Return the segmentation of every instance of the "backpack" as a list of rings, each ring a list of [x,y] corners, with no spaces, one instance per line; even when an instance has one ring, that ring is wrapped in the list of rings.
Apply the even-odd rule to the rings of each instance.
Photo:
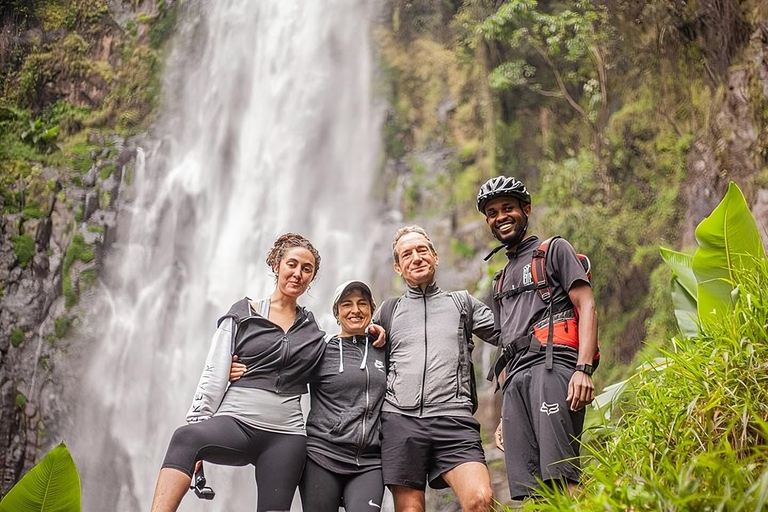
[[[470,391],[472,406],[472,414],[476,412],[478,405],[477,387],[475,377],[474,367],[472,359],[472,352],[474,348],[474,342],[472,336],[472,303],[468,291],[448,292],[460,313],[460,320],[457,335],[459,346],[459,357],[460,375],[469,375],[470,383]],[[385,355],[385,367],[389,370],[389,360],[391,345],[390,333],[393,313],[400,300],[399,297],[385,300],[379,308],[379,325],[384,328],[386,332]]]
[[[555,236],[545,240],[533,251],[531,267],[532,283],[515,289],[502,291],[505,268],[495,275],[492,282],[493,299],[497,302],[500,311],[503,298],[514,296],[535,289],[547,306],[545,316],[534,323],[532,335],[514,340],[502,349],[491,372],[498,377],[509,361],[522,355],[523,350],[538,351],[543,344],[545,348],[545,362],[547,371],[553,368],[553,344],[563,344],[578,350],[578,315],[569,300],[563,309],[564,301],[555,304],[547,279],[546,264],[548,249],[559,236]],[[591,262],[587,256],[577,253],[577,257],[584,269],[588,279],[591,281]],[[600,355],[598,349],[592,366],[597,369]]]

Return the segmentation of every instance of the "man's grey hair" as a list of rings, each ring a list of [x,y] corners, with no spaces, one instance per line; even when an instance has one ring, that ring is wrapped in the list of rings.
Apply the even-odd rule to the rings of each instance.
[[[396,250],[396,245],[400,238],[409,233],[416,233],[420,234],[426,238],[429,247],[432,253],[436,255],[436,251],[434,245],[425,229],[417,225],[410,225],[399,228],[396,232],[393,238],[392,247],[394,261],[399,264],[399,257]]]

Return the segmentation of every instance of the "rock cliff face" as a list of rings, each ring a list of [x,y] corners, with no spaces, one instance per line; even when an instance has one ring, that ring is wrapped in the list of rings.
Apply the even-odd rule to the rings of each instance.
[[[725,192],[730,181],[735,181],[745,190],[758,224],[763,227],[763,241],[768,246],[768,216],[768,174],[766,145],[768,137],[768,21],[764,21],[753,33],[740,58],[740,64],[727,70],[726,84],[712,106],[711,123],[698,134],[688,155],[688,177],[683,189],[686,211],[681,231],[683,237],[682,246],[695,245],[694,229],[718,204]]]
[[[135,171],[137,133],[154,108],[146,89],[160,77],[146,75],[148,65],[156,65],[158,53],[152,42],[158,47],[166,34],[156,30],[174,8],[172,1],[159,6],[153,1],[129,2],[90,0],[77,1],[13,3],[0,9],[0,119],[0,339],[0,495],[6,492],[46,451],[60,440],[48,437],[60,422],[66,421],[67,404],[61,402],[64,375],[72,379],[73,357],[84,352],[72,335],[82,323],[79,304],[99,282],[101,263],[114,239],[119,198],[129,187]]]

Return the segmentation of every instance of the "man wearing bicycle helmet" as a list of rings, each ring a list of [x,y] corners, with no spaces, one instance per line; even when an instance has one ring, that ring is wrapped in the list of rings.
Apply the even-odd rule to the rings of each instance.
[[[594,298],[587,273],[571,244],[559,237],[542,242],[528,231],[531,208],[531,197],[524,184],[513,177],[499,176],[488,180],[478,192],[477,207],[485,216],[492,233],[501,245],[488,256],[504,248],[508,261],[504,269],[494,277],[491,304],[497,329],[501,331],[500,354],[494,369],[503,390],[502,418],[496,434],[497,445],[504,450],[510,494],[514,499],[523,499],[537,492],[540,482],[572,488],[579,482],[579,439],[583,428],[584,406],[594,399],[594,387],[591,376],[597,355],[597,323]]]

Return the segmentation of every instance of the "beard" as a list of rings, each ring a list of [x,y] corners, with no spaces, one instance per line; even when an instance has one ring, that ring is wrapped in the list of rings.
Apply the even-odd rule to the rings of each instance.
[[[521,226],[518,224],[516,224],[512,232],[505,235],[501,235],[497,229],[493,229],[494,236],[503,244],[508,247],[514,247],[518,245],[523,239],[527,231],[528,223],[527,217],[526,220],[525,225]]]

